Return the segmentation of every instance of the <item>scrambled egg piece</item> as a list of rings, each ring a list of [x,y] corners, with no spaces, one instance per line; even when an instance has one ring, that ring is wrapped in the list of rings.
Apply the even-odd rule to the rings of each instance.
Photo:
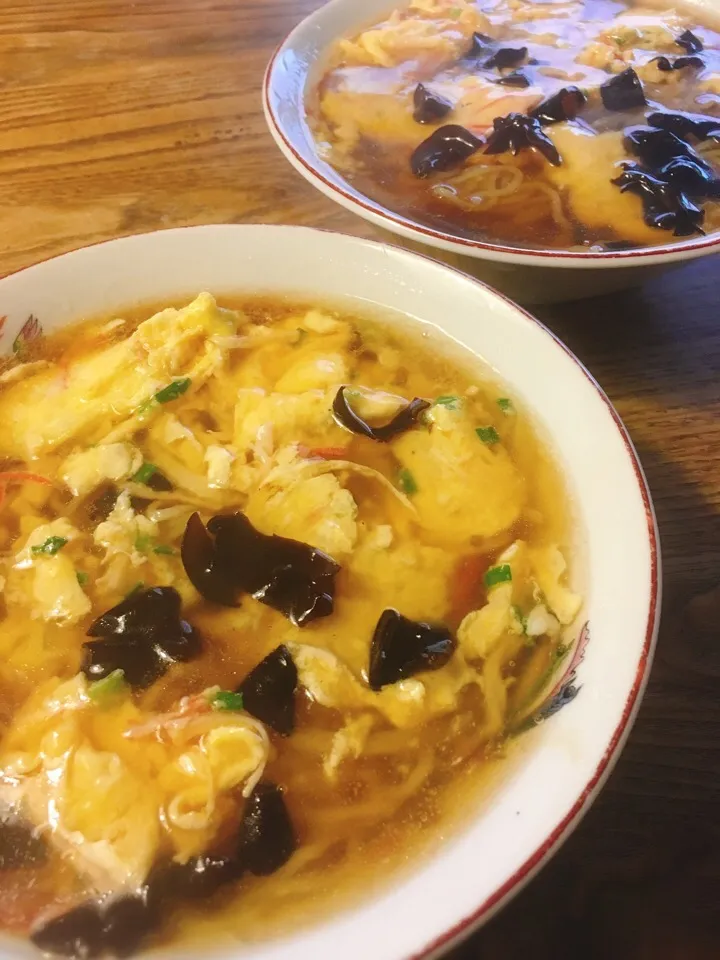
[[[347,63],[387,67],[395,67],[409,60],[424,71],[432,73],[444,63],[452,62],[464,53],[468,47],[474,32],[493,34],[495,29],[474,3],[463,0],[414,0],[405,10],[394,10],[388,19],[351,40],[340,40],[340,52]]]
[[[658,229],[645,225],[642,216],[641,198],[622,191],[610,181],[622,173],[619,163],[627,159],[622,132],[608,132],[595,134],[580,126],[563,123],[546,128],[546,132],[558,149],[563,161],[562,165],[556,167],[548,165],[547,174],[555,183],[566,191],[569,204],[575,217],[589,228],[605,229],[610,228],[622,233],[627,240],[640,244],[655,243],[658,237]]]
[[[246,509],[247,516],[258,529],[267,534],[276,534],[309,543],[336,559],[345,556],[353,550],[357,537],[357,506],[350,492],[341,486],[334,474],[327,474],[296,480],[286,488],[278,490],[274,485],[262,486],[250,496]]]
[[[32,601],[31,615],[36,618],[67,625],[75,623],[90,612],[91,604],[78,581],[75,567],[72,561],[62,549],[81,535],[66,518],[61,518],[36,527],[29,536],[24,546],[15,557],[14,569],[18,571],[32,571],[32,590],[26,588],[23,578],[14,578],[12,588],[8,588],[6,595],[11,602],[25,603],[29,595]],[[46,550],[41,549],[46,544]]]
[[[208,486],[214,488],[227,488],[231,482],[231,469],[235,457],[232,451],[226,447],[214,444],[207,447],[204,458],[207,465],[207,476]]]
[[[336,780],[339,767],[345,759],[351,757],[356,759],[362,754],[368,737],[375,722],[372,714],[363,714],[350,719],[343,727],[334,734],[330,750],[323,762],[323,771],[328,780]]]
[[[163,717],[142,712],[122,690],[116,699],[95,703],[99,696],[81,674],[67,681],[50,680],[28,700],[2,744],[0,771],[14,782],[14,798],[24,804],[30,818],[101,894],[135,890],[142,884],[161,847],[169,843],[180,863],[206,849],[223,821],[221,798],[241,785],[246,795],[261,776],[269,754],[269,742],[262,724],[245,714],[212,712],[202,696],[181,702],[178,710]]]
[[[142,514],[136,514],[131,505],[129,492],[123,491],[119,496],[108,518],[97,526],[93,535],[95,543],[106,550],[106,560],[119,553],[128,557],[133,566],[139,566],[147,560],[146,550],[157,535],[157,524]]]
[[[572,623],[580,609],[581,598],[561,582],[566,570],[566,562],[557,546],[532,547],[522,541],[517,541],[497,559],[497,565],[509,565],[512,579],[489,588],[487,604],[464,618],[458,630],[458,641],[466,657],[471,660],[488,657],[501,639],[511,634],[517,636],[524,633],[529,637],[556,636],[562,626]]]
[[[467,664],[461,652],[457,651],[441,671],[424,673],[417,677],[403,680],[375,691],[359,680],[346,664],[331,651],[289,640],[289,644],[298,672],[299,681],[313,699],[321,705],[346,711],[373,709],[395,727],[409,729],[419,727],[430,717],[453,711],[457,706],[459,692],[471,685],[482,686],[481,676]]]
[[[210,294],[201,294],[188,306],[179,310],[173,308],[165,310],[141,324],[130,337],[79,359],[58,377],[57,367],[42,371],[0,391],[0,421],[3,425],[0,441],[0,456],[26,460],[55,449],[81,435],[84,443],[104,438],[113,427],[132,416],[143,404],[151,403],[155,393],[177,378],[190,378],[193,389],[217,371],[223,362],[226,352],[214,341],[217,336],[234,332],[233,315],[218,308]]]
[[[139,450],[130,443],[118,442],[78,450],[69,456],[60,468],[60,475],[74,496],[84,496],[105,481],[115,482],[129,478],[136,473],[142,464],[143,458]]]
[[[464,409],[437,405],[429,411],[430,430],[411,430],[393,441],[393,451],[404,467],[409,470],[418,488],[413,498],[421,525],[441,541],[464,542],[475,536],[490,538],[509,528],[519,516],[525,500],[524,481],[501,443],[487,445],[480,440],[476,432],[476,427]]]
[[[332,403],[336,390],[311,390],[296,394],[268,393],[259,387],[239,390],[235,413],[235,425],[233,445],[237,451],[251,452],[260,458],[267,458],[278,448],[291,443],[301,443],[311,446],[320,444],[331,446],[345,441],[346,434],[332,419]]]

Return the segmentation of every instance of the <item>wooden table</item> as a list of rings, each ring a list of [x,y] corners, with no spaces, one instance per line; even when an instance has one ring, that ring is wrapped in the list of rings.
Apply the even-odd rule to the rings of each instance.
[[[699,598],[720,584],[720,306],[717,260],[701,262],[629,294],[542,310],[541,314],[597,376],[624,418],[638,447],[655,499],[664,550],[665,609],[658,651],[646,699],[624,755],[600,799],[556,859],[497,919],[456,952],[454,960],[716,960],[720,955],[720,595]],[[247,221],[304,223],[372,237],[373,229],[313,191],[282,159],[265,129],[260,108],[260,82],[272,49],[318,0],[4,0],[0,5],[0,273],[9,272],[65,250],[115,236],[177,225]]]

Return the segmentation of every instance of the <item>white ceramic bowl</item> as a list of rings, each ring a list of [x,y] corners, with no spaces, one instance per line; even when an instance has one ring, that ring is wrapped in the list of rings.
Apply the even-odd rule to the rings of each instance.
[[[0,315],[5,315],[0,352],[9,353],[16,338],[53,330],[79,318],[121,310],[130,303],[192,295],[201,290],[287,295],[339,304],[360,311],[386,311],[389,324],[401,314],[429,330],[436,327],[494,367],[511,392],[532,410],[540,427],[551,439],[573,495],[585,553],[584,616],[591,626],[556,687],[581,686],[577,697],[526,735],[526,745],[469,824],[390,888],[292,939],[245,948],[220,948],[218,955],[263,960],[404,960],[432,956],[485,921],[527,882],[572,830],[603,784],[630,729],[647,676],[658,622],[660,557],[654,515],[640,464],[617,414],[590,375],[547,329],[508,300],[468,277],[424,257],[370,241],[298,227],[229,225],[188,228],[120,239],[61,256],[0,280]],[[34,956],[31,946],[0,940],[0,960]],[[194,956],[175,948],[164,956]]]
[[[720,233],[659,246],[619,252],[586,252],[547,250],[522,250],[497,244],[461,239],[412,221],[361,194],[317,154],[305,109],[306,95],[317,82],[324,54],[336,38],[353,34],[399,5],[400,0],[331,0],[297,26],[274,55],[268,67],[263,90],[264,110],[269,129],[282,153],[305,178],[327,196],[380,228],[396,235],[405,246],[424,252],[462,269],[522,303],[531,304],[573,299],[622,289],[645,280],[671,266],[720,250]],[[718,17],[720,13],[720,0],[689,0],[682,5]]]

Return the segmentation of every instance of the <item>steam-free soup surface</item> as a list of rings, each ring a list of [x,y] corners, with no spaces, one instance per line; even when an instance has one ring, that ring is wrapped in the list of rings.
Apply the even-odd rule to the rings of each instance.
[[[605,0],[415,0],[354,36],[338,40],[328,53],[329,63],[308,108],[321,156],[338,169],[357,190],[407,218],[462,237],[520,247],[596,250],[663,244],[719,228],[720,34],[683,8]]]
[[[186,306],[129,311],[127,320],[94,320],[21,348],[0,381],[1,555],[0,925],[62,955],[126,954],[158,939],[227,933],[245,939],[272,936],[375,882],[438,834],[522,721],[565,648],[564,634],[581,604],[566,575],[571,536],[564,485],[525,413],[480,363],[373,320],[315,306],[244,298],[219,307],[208,293]],[[200,897],[203,923],[192,908]]]

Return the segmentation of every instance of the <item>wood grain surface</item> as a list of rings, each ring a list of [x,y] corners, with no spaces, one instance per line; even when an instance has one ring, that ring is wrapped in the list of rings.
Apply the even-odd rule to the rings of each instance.
[[[538,311],[597,377],[624,417],[639,451],[655,498],[664,552],[664,617],[656,660],[641,713],[622,758],[600,799],[559,855],[514,902],[454,954],[454,960],[719,960],[720,952],[720,308],[717,258],[692,265],[631,293]],[[295,23],[320,4],[313,0],[0,0],[0,273],[4,274],[54,254],[106,238],[171,226],[215,222],[284,222],[309,224],[372,237],[372,228],[319,195],[289,167],[272,144],[261,115],[260,84],[271,51]]]

